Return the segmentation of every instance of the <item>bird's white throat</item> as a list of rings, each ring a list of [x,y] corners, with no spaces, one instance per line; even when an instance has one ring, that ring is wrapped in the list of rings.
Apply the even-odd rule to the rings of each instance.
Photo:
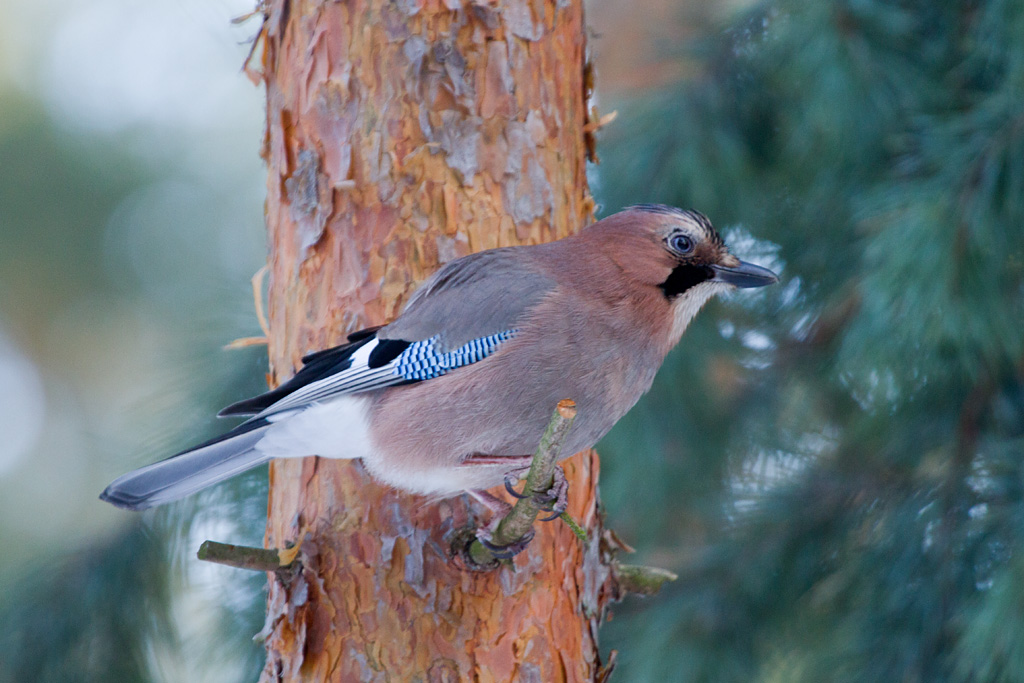
[[[672,302],[673,314],[673,322],[671,334],[671,345],[675,345],[679,340],[692,320],[709,299],[730,289],[730,285],[722,282],[712,281],[705,281],[687,289]]]

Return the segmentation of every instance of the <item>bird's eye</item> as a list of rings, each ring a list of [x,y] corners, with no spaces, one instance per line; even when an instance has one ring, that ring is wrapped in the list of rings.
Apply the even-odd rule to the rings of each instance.
[[[690,237],[684,234],[676,234],[671,237],[669,243],[671,248],[676,252],[680,254],[689,254],[695,247],[694,242]]]

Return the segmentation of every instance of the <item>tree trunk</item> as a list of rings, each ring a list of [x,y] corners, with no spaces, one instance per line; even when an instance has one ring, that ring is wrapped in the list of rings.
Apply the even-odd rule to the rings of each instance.
[[[463,3],[456,0],[269,0],[262,35],[268,118],[264,153],[269,169],[267,205],[271,278],[269,299],[271,379],[275,384],[294,372],[303,354],[339,343],[347,332],[394,319],[413,288],[445,261],[496,246],[544,242],[565,236],[590,220],[593,206],[585,176],[586,136],[585,37],[581,0],[500,0]],[[358,463],[311,458],[272,463],[267,546],[301,543],[301,570],[270,576],[264,681],[590,681],[599,673],[597,630],[608,595],[609,572],[600,548],[596,454],[588,451],[565,462],[571,513],[589,532],[591,541],[582,545],[561,521],[542,525],[529,549],[515,559],[515,571],[471,572],[452,560],[449,546],[459,530],[480,520],[466,496],[438,502],[388,489],[371,480]]]

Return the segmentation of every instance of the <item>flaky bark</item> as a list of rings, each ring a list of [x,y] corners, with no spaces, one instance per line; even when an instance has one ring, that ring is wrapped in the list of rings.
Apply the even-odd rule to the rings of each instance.
[[[445,261],[485,248],[547,241],[567,235],[590,220],[593,205],[585,177],[585,31],[580,0],[500,0],[465,4],[452,0],[270,0],[262,35],[268,118],[265,155],[269,168],[267,219],[270,243],[270,353],[274,383],[290,376],[304,353],[339,343],[347,331],[392,320],[414,287]],[[271,575],[266,633],[267,661],[262,680],[405,681],[592,681],[598,671],[597,628],[604,607],[609,572],[600,555],[596,491],[598,460],[587,452],[568,460],[564,469],[571,486],[569,512],[591,532],[585,548],[562,522],[543,524],[529,550],[515,559],[515,570],[472,573],[454,563],[448,549],[459,528],[476,523],[466,497],[436,502],[377,486],[356,463],[309,458],[272,464],[267,545],[301,542],[301,569]]]

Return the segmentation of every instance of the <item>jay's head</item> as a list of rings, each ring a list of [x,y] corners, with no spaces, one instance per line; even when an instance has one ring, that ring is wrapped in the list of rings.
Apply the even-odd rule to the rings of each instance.
[[[602,249],[619,267],[624,275],[647,286],[657,287],[676,311],[677,327],[683,328],[706,301],[718,293],[735,288],[760,287],[778,282],[777,276],[770,270],[738,259],[730,253],[724,242],[708,219],[700,212],[659,205],[636,205],[601,221],[584,231],[601,242]]]

